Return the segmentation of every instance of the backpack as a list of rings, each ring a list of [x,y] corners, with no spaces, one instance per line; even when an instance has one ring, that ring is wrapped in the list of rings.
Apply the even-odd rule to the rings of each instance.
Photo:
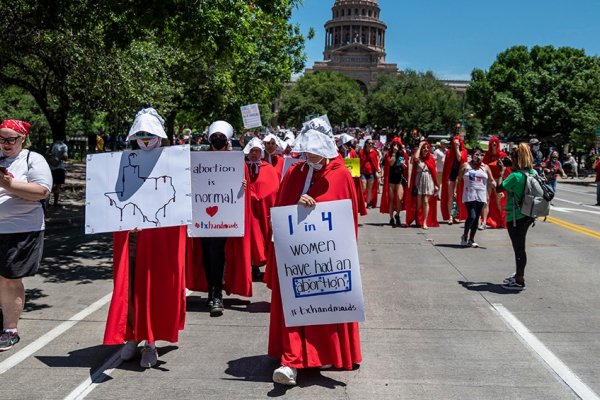
[[[555,193],[554,190],[546,180],[536,173],[532,174],[526,174],[521,171],[526,176],[525,189],[524,187],[523,197],[518,204],[517,204],[522,214],[532,218],[543,217],[549,215],[550,209],[550,202],[554,197]]]
[[[55,146],[55,143],[53,143],[48,150],[46,154],[46,159],[48,163],[51,168],[56,168],[60,165],[60,161],[61,161],[54,150]]]

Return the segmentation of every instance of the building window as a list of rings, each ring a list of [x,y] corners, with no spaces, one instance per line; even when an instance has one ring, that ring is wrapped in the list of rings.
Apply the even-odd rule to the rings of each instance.
[[[358,16],[359,14],[359,9],[355,9],[355,15]]]
[[[362,9],[362,16],[365,16],[366,14],[366,10],[364,9]]]
[[[343,17],[345,12],[343,8],[341,11],[341,16]]]
[[[368,16],[371,17],[372,17],[373,13],[372,10],[369,10],[368,12]]]

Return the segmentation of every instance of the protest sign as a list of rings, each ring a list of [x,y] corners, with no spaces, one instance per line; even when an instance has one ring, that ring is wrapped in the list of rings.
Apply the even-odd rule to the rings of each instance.
[[[249,129],[263,126],[262,123],[258,104],[250,104],[252,105],[241,106],[241,110],[243,121],[244,128]]]
[[[364,304],[352,206],[350,199],[328,202],[322,202],[310,208],[298,205],[272,208],[271,213],[279,281],[285,319],[285,323],[287,327],[364,321]]]
[[[306,160],[299,158],[286,157],[285,159],[284,157],[284,162],[282,170],[281,181],[284,178],[289,168],[293,165],[300,162],[304,162]]]
[[[189,169],[190,165],[190,150],[188,145],[156,148],[148,151],[140,150],[93,154],[87,155],[86,170],[85,234],[130,230],[134,228],[146,229],[171,226],[186,225],[192,221],[190,196],[191,190]]]
[[[345,157],[344,162],[346,166],[349,170],[351,174],[352,177],[360,177],[360,159],[358,158],[346,158]]]
[[[244,169],[244,154],[240,151],[202,151],[191,153],[191,179],[192,191],[191,195],[192,207],[192,223],[188,227],[188,237],[242,237],[244,232],[244,188],[242,182],[245,176]]]

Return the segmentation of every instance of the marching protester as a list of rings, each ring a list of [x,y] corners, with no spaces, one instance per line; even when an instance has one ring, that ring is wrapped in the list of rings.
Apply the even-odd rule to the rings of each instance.
[[[178,226],[116,232],[113,235],[114,248],[113,253],[113,267],[114,289],[107,319],[104,338],[104,345],[117,345],[125,343],[121,350],[121,359],[130,360],[137,356],[139,343],[145,341],[141,351],[140,367],[151,368],[159,362],[156,341],[161,340],[174,343],[178,341],[178,332],[184,328],[186,307],[185,290],[185,266],[186,226]],[[126,140],[132,142],[132,147],[146,152],[159,148],[167,136],[164,130],[164,120],[154,108],[145,108],[138,112]]]
[[[408,156],[404,148],[401,138],[395,136],[389,146],[388,150],[385,154],[384,161],[383,172],[384,181],[380,207],[380,213],[389,213],[390,219],[389,224],[393,227],[401,227],[401,222],[400,213],[404,208],[404,198],[408,182]]]
[[[558,153],[557,151],[553,151],[550,156],[542,165],[542,169],[547,180],[555,192],[556,189],[557,178],[559,174],[564,178],[566,178],[566,175],[562,167],[562,164],[559,160]]]
[[[284,161],[282,155],[280,155],[284,152],[284,148],[280,145],[281,141],[276,135],[270,133],[264,137],[263,140],[265,150],[264,153],[264,160],[266,161],[274,167],[277,173],[280,180],[282,176]]]
[[[422,140],[413,155],[413,165],[410,178],[409,195],[404,196],[406,207],[406,225],[410,226],[414,220],[416,226],[426,229],[430,227],[439,227],[439,223],[437,219],[437,199],[434,194],[439,190],[439,183],[437,182],[436,165],[435,159],[433,158],[430,145],[426,140]]]
[[[270,220],[270,208],[274,206],[279,188],[280,181],[274,167],[262,159],[263,158],[264,148],[263,142],[258,138],[252,138],[243,150],[246,157],[246,162],[249,171],[248,192],[250,196],[252,212],[250,216],[251,234],[251,261],[253,272],[253,276],[260,277],[260,267],[266,264],[268,243],[271,241],[272,234]]]
[[[506,203],[506,197],[504,193],[498,193],[494,185],[488,185],[488,200],[481,213],[482,221],[479,229],[483,230],[488,227],[493,228],[505,228],[505,216],[504,207]],[[495,180],[499,179],[500,169],[498,163],[499,159],[509,156],[501,150],[499,137],[493,135],[489,140],[489,147],[483,158],[483,163],[489,167]],[[512,171],[507,167],[504,178]]]
[[[251,212],[251,197],[248,193],[247,183],[249,179],[248,167],[244,164],[244,169],[242,182],[246,191],[244,207],[244,233],[242,237],[205,237],[188,239],[186,278],[186,285],[188,289],[208,293],[207,305],[211,315],[217,317],[224,313],[223,290],[228,294],[235,294],[246,297],[252,297],[252,291],[251,244],[250,246],[251,230],[250,216]],[[233,135],[233,128],[228,122],[220,120],[212,123],[208,129],[208,140],[210,144],[210,151],[228,151],[228,145]]]
[[[367,195],[365,199],[367,208],[372,208],[376,207],[378,186],[379,186],[380,168],[380,160],[378,152],[374,147],[374,142],[372,138],[367,138],[364,143],[364,147],[359,151],[360,167],[360,176],[363,195]]]
[[[527,174],[534,174],[533,163],[533,157],[531,153],[530,148],[527,143],[521,143],[511,153],[512,166],[513,172],[505,179],[503,179],[506,166],[500,161],[500,175],[497,181],[496,187],[497,191],[507,191],[507,200],[505,208],[506,212],[506,225],[515,256],[516,272],[507,277],[504,281],[503,287],[506,289],[520,291],[526,289],[524,277],[525,268],[527,263],[526,244],[526,237],[528,229],[534,223],[534,218],[522,214],[518,206],[522,201],[526,184]]]
[[[274,249],[271,247],[265,280],[268,286],[272,289],[268,352],[270,356],[279,358],[282,365],[273,372],[273,381],[285,385],[296,385],[297,369],[316,368],[330,366],[350,370],[362,360],[360,344],[358,323],[336,323],[332,324],[291,327],[285,327],[283,308]],[[320,202],[350,199],[353,207],[355,232],[358,232],[357,213],[358,201],[351,176],[338,152],[328,123],[318,118],[306,124],[296,140],[294,147],[294,152],[304,153],[307,161],[293,165],[283,179],[276,206],[298,205],[306,207],[311,207]]]
[[[483,158],[483,152],[478,146],[472,150],[472,160],[463,164],[460,169],[458,174],[455,188],[460,187],[462,182],[463,189],[462,198],[467,211],[467,218],[465,222],[463,234],[460,243],[462,247],[478,247],[478,244],[474,241],[478,226],[481,213],[487,201],[488,184],[495,186],[495,182],[490,169],[487,165],[482,162]]]
[[[461,165],[467,162],[468,153],[465,147],[463,138],[459,135],[453,138],[445,160],[441,186],[442,184],[441,197],[441,207],[442,217],[450,225],[466,218],[466,210],[462,201],[462,187],[456,188],[456,180],[458,176],[458,172]],[[451,216],[454,200],[457,204],[457,216]],[[452,194],[457,192],[457,197],[453,199]]]
[[[439,144],[434,151],[433,156],[436,160],[436,164],[437,176],[438,182],[442,182],[443,170],[446,156],[447,152],[448,140],[442,139]]]
[[[27,149],[29,142],[30,123],[18,120],[5,120],[0,125],[0,307],[2,311],[3,321],[2,331],[0,335],[0,351],[7,351],[19,342],[18,322],[25,304],[25,293],[23,278],[35,275],[39,268],[43,251],[45,223],[42,203],[48,196],[52,187],[52,174],[44,157]]]

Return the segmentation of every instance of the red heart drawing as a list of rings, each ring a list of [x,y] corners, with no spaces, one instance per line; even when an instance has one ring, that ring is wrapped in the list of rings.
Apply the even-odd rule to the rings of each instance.
[[[195,223],[195,227],[198,228],[200,228],[200,224],[199,223]]]
[[[209,216],[213,217],[218,211],[218,206],[211,206],[206,208],[206,212]]]

